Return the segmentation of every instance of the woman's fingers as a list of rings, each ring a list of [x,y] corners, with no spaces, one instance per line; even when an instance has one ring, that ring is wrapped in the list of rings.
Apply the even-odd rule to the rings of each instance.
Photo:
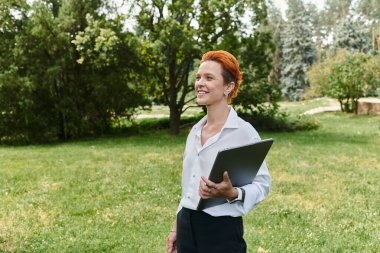
[[[224,197],[228,196],[228,194],[233,187],[230,180],[229,176],[227,172],[223,172],[223,181],[218,184],[216,184],[205,177],[203,176],[201,177],[199,189],[199,195],[204,199],[218,197]]]
[[[215,188],[216,184],[213,182],[209,180],[204,176],[201,177],[202,180],[208,188]]]
[[[208,186],[205,182],[201,180],[199,188],[199,195],[204,199],[209,198],[213,196],[212,192],[212,188]]]

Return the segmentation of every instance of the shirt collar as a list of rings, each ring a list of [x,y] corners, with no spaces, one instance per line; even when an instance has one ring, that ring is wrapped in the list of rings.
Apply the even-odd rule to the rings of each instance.
[[[238,128],[238,116],[235,110],[230,106],[229,105],[230,111],[228,117],[224,126],[223,125],[223,129],[226,128]]]
[[[238,128],[238,116],[235,110],[230,106],[229,107],[230,111],[227,119],[221,131],[226,128]],[[196,132],[196,135],[200,136],[202,126],[204,125],[207,120],[207,115],[206,115],[193,127]]]

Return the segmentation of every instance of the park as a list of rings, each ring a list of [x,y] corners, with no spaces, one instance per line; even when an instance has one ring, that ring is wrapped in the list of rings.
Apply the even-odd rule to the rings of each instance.
[[[236,56],[244,73],[240,91],[231,104],[241,117],[257,129],[262,139],[271,138],[275,141],[266,159],[271,177],[271,188],[268,197],[244,217],[244,236],[249,252],[267,253],[284,252],[380,252],[380,41],[380,5],[375,1],[330,0],[319,6],[307,1],[286,0],[288,8],[284,13],[271,1],[119,1],[97,0],[86,1],[54,0],[17,1],[4,0],[0,5],[0,253],[27,252],[135,252],[162,253],[181,198],[182,165],[186,140],[192,126],[205,116],[206,108],[196,104],[194,94],[195,75],[203,53],[210,50],[226,50]]]
[[[171,225],[180,196],[180,182],[182,154],[186,133],[174,138],[164,130],[133,136],[109,137],[59,144],[19,147],[0,147],[1,161],[1,183],[0,244],[3,252],[163,252],[167,230]],[[380,204],[378,196],[380,189],[378,181],[380,170],[380,117],[366,115],[356,116],[335,112],[326,112],[314,115],[321,125],[319,129],[310,131],[282,133],[262,132],[262,138],[271,137],[275,139],[275,144],[267,159],[273,182],[269,197],[245,218],[246,225],[245,238],[252,252],[377,252],[379,248],[379,216]],[[297,110],[310,107],[298,104]]]

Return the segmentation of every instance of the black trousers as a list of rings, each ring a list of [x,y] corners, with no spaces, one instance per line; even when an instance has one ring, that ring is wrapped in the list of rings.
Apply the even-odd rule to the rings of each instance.
[[[246,244],[243,238],[244,231],[243,230],[243,222],[242,217],[234,217],[228,216],[214,217],[202,211],[196,211],[184,208],[183,207],[177,216],[177,249],[178,253],[246,253]]]

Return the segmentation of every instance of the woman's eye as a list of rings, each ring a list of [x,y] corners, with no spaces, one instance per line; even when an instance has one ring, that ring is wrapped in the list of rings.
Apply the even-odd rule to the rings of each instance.
[[[199,81],[200,79],[200,77],[198,76],[196,76],[196,81]]]
[[[211,76],[208,76],[207,79],[209,81],[213,79]]]

